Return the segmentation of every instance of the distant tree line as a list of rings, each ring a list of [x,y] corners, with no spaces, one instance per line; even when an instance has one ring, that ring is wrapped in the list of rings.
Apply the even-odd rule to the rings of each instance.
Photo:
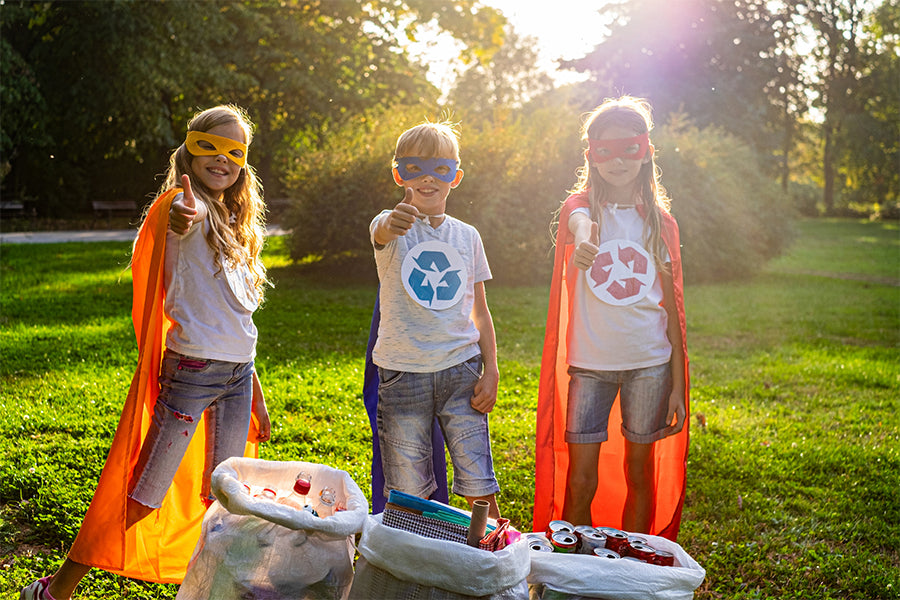
[[[400,199],[388,169],[396,134],[415,122],[447,116],[461,124],[464,183],[451,194],[448,211],[482,229],[496,279],[512,282],[543,281],[549,265],[553,216],[581,164],[580,117],[605,98],[625,93],[649,98],[655,107],[657,156],[683,232],[686,275],[696,281],[750,274],[789,242],[791,213],[832,214],[863,212],[896,217],[900,187],[900,6],[895,1],[831,0],[632,0],[600,8],[608,23],[591,54],[560,66],[585,73],[586,82],[558,88],[538,69],[533,40],[518,36],[498,12],[474,0],[193,1],[5,2],[0,8],[0,173],[3,198],[31,200],[43,214],[65,215],[87,210],[91,199],[150,199],[170,151],[182,142],[185,123],[196,110],[224,101],[244,106],[258,126],[249,161],[260,171],[268,199],[286,198],[290,209],[278,217],[293,230],[292,256],[307,263],[354,265],[372,271],[366,226],[373,215]],[[426,80],[426,69],[405,51],[405,42],[434,31],[447,32],[461,43],[454,87],[445,94]]]

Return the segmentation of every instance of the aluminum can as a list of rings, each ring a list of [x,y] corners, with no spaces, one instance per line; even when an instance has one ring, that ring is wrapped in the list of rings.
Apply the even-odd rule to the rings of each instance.
[[[560,531],[553,534],[550,539],[554,552],[565,553],[574,553],[577,545],[577,539],[573,533],[562,531]]]
[[[530,550],[536,552],[554,552],[554,547],[547,541],[542,542],[537,540],[533,540],[528,542]]]
[[[561,532],[566,532],[574,535],[575,527],[569,522],[562,520],[549,521],[545,536],[550,539],[554,533]]]
[[[620,558],[619,554],[613,551],[606,548],[596,548],[593,552],[594,555],[601,558],[614,559]]]
[[[602,533],[591,527],[590,530],[575,531],[579,538],[578,552],[582,554],[592,554],[595,548],[605,548],[606,542],[606,536]]]
[[[645,562],[651,562],[651,558],[656,554],[655,550],[650,546],[648,544],[635,541],[636,542],[630,542],[628,546],[628,556],[633,557]]]
[[[606,548],[611,550],[617,553],[621,556],[625,556],[627,552],[628,537],[623,531],[609,527],[602,527],[597,530],[606,536]]]
[[[653,564],[663,566],[674,566],[674,554],[668,551],[662,550],[657,549],[654,554],[650,561],[652,565]]]

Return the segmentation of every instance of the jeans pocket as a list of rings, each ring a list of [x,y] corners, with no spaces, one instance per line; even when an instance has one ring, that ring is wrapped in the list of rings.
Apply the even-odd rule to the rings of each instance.
[[[482,359],[482,355],[479,354],[469,359],[463,363],[464,368],[472,374],[476,379],[480,379],[482,374],[483,368]]]
[[[396,371],[379,367],[378,369],[379,375],[379,387],[388,387],[393,385],[401,379],[403,372],[401,371]]]
[[[195,372],[199,372],[207,368],[210,364],[210,360],[199,359],[187,357],[181,357],[178,362],[177,369],[180,370],[185,370]]]

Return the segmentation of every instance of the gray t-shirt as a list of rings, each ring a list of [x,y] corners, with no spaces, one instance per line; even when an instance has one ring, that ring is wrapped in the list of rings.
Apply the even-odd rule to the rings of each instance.
[[[480,236],[476,228],[447,215],[435,230],[424,219],[416,220],[409,232],[382,247],[374,243],[376,264],[380,282],[380,323],[377,340],[373,350],[373,360],[376,365],[392,370],[423,373],[439,371],[479,355],[479,333],[471,317],[474,300],[474,284],[492,278]],[[370,237],[374,234],[375,225],[388,211],[383,211],[370,224]]]
[[[210,227],[209,216],[203,222],[197,223],[183,236],[168,230],[165,257],[165,313],[173,323],[167,335],[166,347],[176,352],[192,357],[242,363],[254,360],[258,332],[251,316],[260,302],[247,264],[221,268],[215,265],[215,254],[206,241],[206,235]]]

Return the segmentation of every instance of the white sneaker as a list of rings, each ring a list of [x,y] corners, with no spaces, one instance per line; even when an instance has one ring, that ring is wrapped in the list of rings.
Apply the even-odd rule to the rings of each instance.
[[[47,590],[49,586],[50,577],[48,576],[37,580],[21,590],[20,595],[20,600],[55,600],[49,593]]]

